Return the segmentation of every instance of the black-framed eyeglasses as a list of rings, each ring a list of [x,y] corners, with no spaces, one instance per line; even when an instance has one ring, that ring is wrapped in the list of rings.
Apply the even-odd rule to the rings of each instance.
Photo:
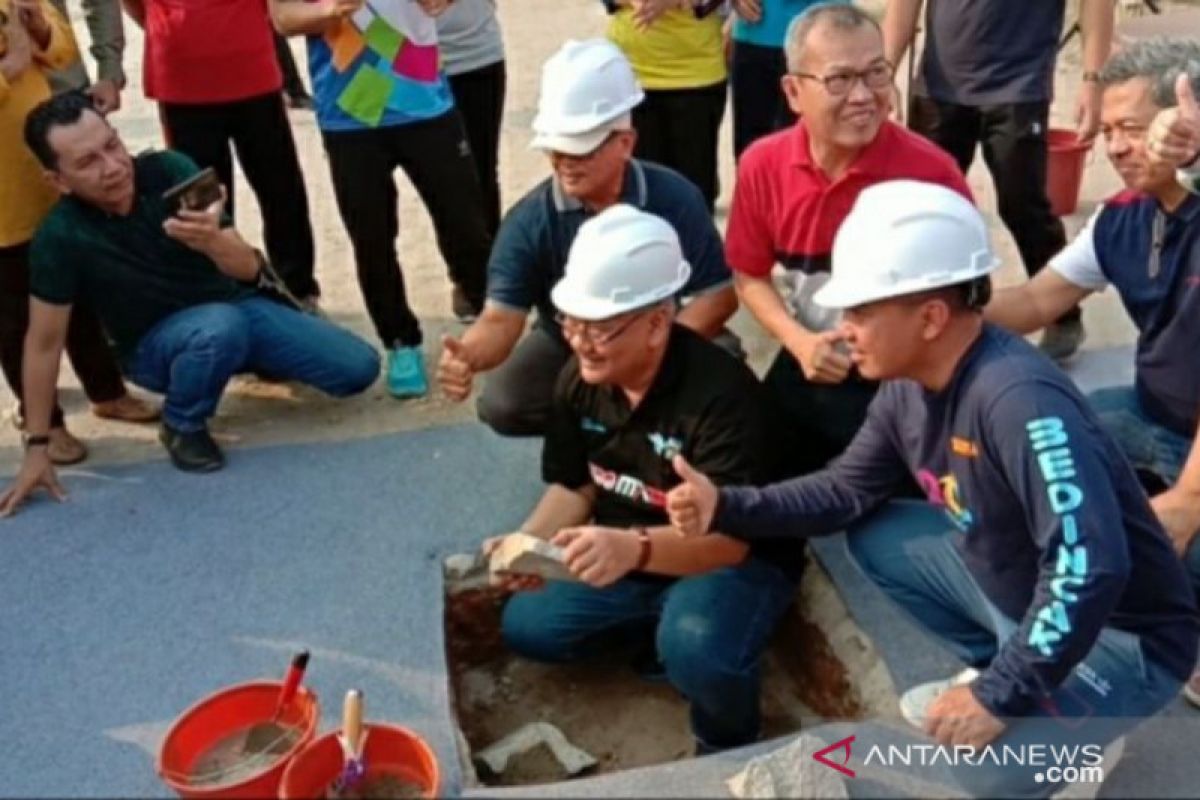
[[[578,320],[561,313],[557,313],[554,318],[568,341],[578,336],[586,343],[593,346],[603,346],[612,342],[625,333],[646,311],[639,311],[630,314],[624,321],[610,327],[601,327],[612,321],[592,322]]]
[[[892,85],[895,70],[890,63],[883,61],[858,71],[851,70],[837,71],[823,76],[810,73],[794,72],[789,73],[798,78],[817,81],[823,84],[827,92],[833,96],[841,96],[849,93],[857,81],[861,80],[868,89],[877,90],[888,88]]]

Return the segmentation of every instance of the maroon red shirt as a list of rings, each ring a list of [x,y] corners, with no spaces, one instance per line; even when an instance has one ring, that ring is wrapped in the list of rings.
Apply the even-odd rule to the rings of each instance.
[[[170,103],[199,104],[235,101],[280,91],[283,79],[275,55],[272,29],[265,0],[145,0],[145,48],[143,73],[146,96]]]
[[[973,201],[972,195],[955,161],[936,145],[894,123],[885,121],[874,141],[864,149],[857,161],[839,178],[831,181],[812,158],[806,126],[802,120],[791,128],[760,139],[745,152],[739,162],[731,212],[726,233],[726,257],[732,271],[755,277],[767,277],[777,262],[795,276],[791,302],[801,322],[813,330],[827,329],[837,315],[811,303],[812,294],[827,280],[834,236],[864,187],[894,179],[920,180],[947,186]]]

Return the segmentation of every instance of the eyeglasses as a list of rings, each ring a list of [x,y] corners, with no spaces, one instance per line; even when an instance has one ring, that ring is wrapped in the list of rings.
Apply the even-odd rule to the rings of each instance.
[[[603,346],[610,343],[625,333],[646,312],[636,312],[627,317],[625,321],[610,327],[598,327],[605,322],[597,323],[578,320],[561,313],[556,314],[554,318],[568,341],[578,337],[587,344],[593,346]]]
[[[868,89],[875,90],[889,88],[892,84],[894,69],[890,63],[880,62],[860,71],[840,71],[822,76],[810,73],[792,72],[793,77],[818,81],[824,85],[826,91],[833,96],[841,96],[849,93],[857,81],[861,80]]]

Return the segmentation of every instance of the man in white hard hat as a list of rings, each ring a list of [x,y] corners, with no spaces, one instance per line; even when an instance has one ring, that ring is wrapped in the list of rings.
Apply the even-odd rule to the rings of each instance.
[[[712,473],[718,483],[758,483],[768,476],[771,448],[757,379],[742,362],[676,321],[676,297],[692,273],[673,229],[659,217],[619,204],[583,223],[571,251],[564,275],[551,294],[573,356],[558,380],[543,452],[543,478],[549,487],[521,529],[565,549],[565,563],[577,581],[551,581],[513,596],[504,610],[502,628],[505,642],[520,655],[546,662],[567,662],[611,651],[612,645],[627,645],[649,671],[662,674],[690,700],[692,729],[700,753],[747,744],[759,735],[759,667],[761,654],[782,612],[790,603],[801,564],[801,551],[793,545],[751,547],[722,535],[684,541],[670,529],[665,509],[666,492],[678,482],[670,460],[680,452]]]
[[[571,244],[583,222],[619,201],[662,217],[676,230],[693,271],[679,294],[689,299],[679,316],[679,322],[706,337],[716,337],[737,307],[719,237],[700,192],[686,178],[666,168],[632,158],[636,137],[629,113],[644,97],[626,57],[608,40],[568,41],[544,66],[533,145],[547,153],[554,174],[511,208],[501,225],[488,265],[487,303],[478,320],[459,338],[445,337],[437,375],[443,391],[454,401],[469,397],[475,374],[495,369],[477,402],[480,419],[502,435],[542,435],[546,424],[554,381],[571,353],[555,320],[549,290],[562,275]],[[522,342],[529,311],[536,307],[538,319]]]
[[[814,471],[842,452],[861,424],[876,386],[862,377],[836,339],[837,312],[814,304],[813,294],[828,279],[830,253],[836,231],[862,189],[882,181],[905,178],[940,183],[970,198],[970,192],[954,160],[932,143],[887,120],[894,88],[893,65],[887,62],[878,23],[855,6],[819,4],[808,9],[790,24],[785,48],[788,68],[781,87],[798,121],[791,128],[759,139],[741,155],[726,235],[726,254],[741,302],[781,347],[763,381],[786,421],[779,432],[787,441],[787,468],[792,475]],[[777,288],[773,274],[777,264],[787,272],[787,290]]]
[[[832,279],[817,295],[818,303],[845,311],[840,329],[863,376],[883,381],[862,428],[842,457],[824,471],[763,488],[718,488],[683,457],[675,465],[685,481],[667,496],[672,523],[689,536],[714,530],[750,541],[823,535],[848,527],[848,550],[862,569],[887,595],[973,669],[951,679],[916,687],[902,696],[901,713],[946,747],[1090,745],[1093,753],[1168,703],[1192,669],[1200,627],[1189,582],[1130,467],[1068,377],[1026,341],[984,322],[980,312],[989,292],[988,274],[996,265],[983,219],[969,202],[951,190],[899,180],[865,189],[836,238]],[[1026,766],[1002,767],[985,761],[954,770],[955,777],[981,796],[1037,796],[1058,787]],[[915,476],[930,501],[889,500],[897,488]]]
[[[1195,355],[1200,345],[1200,300],[1196,276],[1200,258],[1200,198],[1188,192],[1190,177],[1175,170],[1195,160],[1200,142],[1200,112],[1195,95],[1200,89],[1200,42],[1186,38],[1140,40],[1116,54],[1099,73],[1102,95],[1101,128],[1108,156],[1126,188],[1100,206],[1074,240],[1028,283],[998,292],[986,311],[988,319],[1023,335],[1045,327],[1089,295],[1113,284],[1138,331],[1133,385],[1102,388],[1088,396],[1093,408],[1138,471],[1153,477],[1151,504],[1187,567],[1195,591],[1200,592],[1200,450],[1200,370],[1195,369]],[[1185,688],[1185,697],[1200,706],[1200,674],[1197,670]]]

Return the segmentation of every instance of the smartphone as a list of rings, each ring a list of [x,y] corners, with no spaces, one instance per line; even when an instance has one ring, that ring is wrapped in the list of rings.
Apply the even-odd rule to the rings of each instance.
[[[176,215],[181,209],[196,210],[203,210],[221,199],[221,184],[215,171],[211,166],[165,191],[162,196],[170,215]]]

